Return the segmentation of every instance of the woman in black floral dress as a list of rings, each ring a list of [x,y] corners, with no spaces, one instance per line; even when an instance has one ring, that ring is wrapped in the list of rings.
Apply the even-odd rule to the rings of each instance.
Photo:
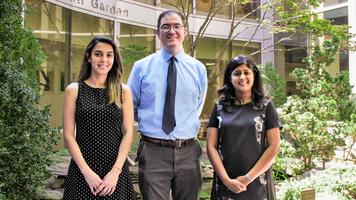
[[[113,199],[128,200],[135,199],[135,195],[129,175],[128,166],[126,159],[129,152],[133,136],[133,105],[131,93],[129,87],[121,83],[122,65],[116,45],[113,40],[105,37],[97,36],[91,41],[86,49],[81,70],[78,76],[78,81],[69,85],[66,89],[65,94],[63,117],[63,126],[65,143],[72,157],[65,183],[64,199]]]
[[[215,176],[212,187],[211,199],[216,200],[260,200],[267,199],[266,180],[265,172],[270,168],[279,149],[280,143],[280,134],[279,129],[281,126],[273,103],[264,96],[261,81],[260,72],[252,60],[244,56],[238,56],[231,60],[225,70],[223,87],[218,91],[220,98],[213,110],[211,116],[208,126],[207,147],[208,155],[215,171]],[[269,147],[265,147],[265,139]]]

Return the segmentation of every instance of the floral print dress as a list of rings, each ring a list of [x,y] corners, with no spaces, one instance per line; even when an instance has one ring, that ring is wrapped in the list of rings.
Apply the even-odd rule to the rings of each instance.
[[[276,110],[273,104],[270,100],[265,99],[261,105],[257,106],[253,103],[241,105],[222,106],[220,103],[217,103],[212,112],[208,127],[213,127],[218,128],[218,150],[224,166],[230,178],[234,178],[245,175],[255,164],[259,159],[265,150],[264,143],[266,136],[266,130],[277,127],[281,127]],[[249,184],[246,191],[238,194],[231,192],[220,180],[215,173],[212,188],[211,199],[216,200],[262,200],[267,199],[266,182],[265,174],[262,175]]]

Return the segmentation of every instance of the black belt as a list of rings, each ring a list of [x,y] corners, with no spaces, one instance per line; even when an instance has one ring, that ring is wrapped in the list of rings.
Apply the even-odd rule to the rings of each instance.
[[[167,140],[154,138],[146,136],[141,134],[141,139],[146,142],[153,144],[160,145],[160,146],[175,147],[180,148],[192,143],[195,142],[195,138],[187,139]]]

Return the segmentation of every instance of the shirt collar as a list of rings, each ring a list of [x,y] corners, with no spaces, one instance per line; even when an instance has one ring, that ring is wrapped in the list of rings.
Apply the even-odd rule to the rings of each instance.
[[[166,62],[170,61],[168,60],[173,56],[167,52],[163,47],[161,50],[161,54],[163,58]],[[184,49],[183,49],[176,55],[175,56],[176,59],[179,63],[181,59],[182,60],[185,53],[184,54]]]

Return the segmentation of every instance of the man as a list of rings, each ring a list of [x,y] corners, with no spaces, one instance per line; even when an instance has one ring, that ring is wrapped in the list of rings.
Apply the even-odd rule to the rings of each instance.
[[[133,96],[135,116],[141,137],[138,153],[139,167],[139,185],[144,200],[168,200],[171,192],[173,200],[197,200],[202,182],[199,159],[201,155],[201,148],[195,139],[200,125],[199,117],[205,100],[207,88],[207,78],[205,66],[199,61],[184,53],[183,42],[186,32],[183,15],[176,11],[169,10],[161,13],[158,18],[156,33],[161,42],[162,48],[161,50],[138,61],[134,65],[128,80],[128,84],[131,88]]]

